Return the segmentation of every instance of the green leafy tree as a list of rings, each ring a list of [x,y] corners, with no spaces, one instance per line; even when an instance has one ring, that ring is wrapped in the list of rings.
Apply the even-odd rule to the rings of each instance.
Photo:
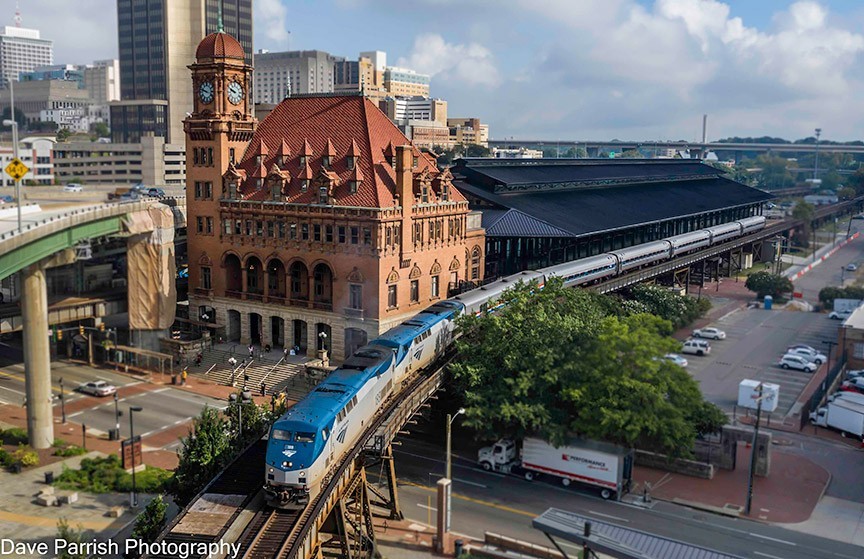
[[[466,405],[465,423],[484,437],[535,435],[559,445],[574,434],[680,455],[689,453],[705,406],[696,383],[683,369],[660,357],[679,348],[680,343],[664,335],[672,329],[668,320],[642,313],[623,317],[606,315],[594,295],[563,287],[559,279],[552,278],[539,293],[534,285],[520,284],[501,295],[506,304],[504,312],[478,317],[468,316],[458,319],[463,334],[456,342],[460,357],[450,370]]]
[[[487,147],[477,144],[469,144],[465,150],[465,155],[468,157],[491,157],[491,150]]]
[[[801,233],[796,235],[796,243],[804,248],[809,247],[809,243],[812,233],[812,221],[815,210],[815,206],[800,199],[795,205],[791,214],[793,219],[800,220],[803,222]]]
[[[110,135],[110,131],[108,125],[103,122],[97,122],[92,125],[91,128],[92,133],[98,138],[104,137],[108,137]]]
[[[71,527],[68,523],[65,518],[61,518],[58,522],[57,529],[58,529],[56,539],[68,542],[64,549],[57,557],[57,559],[87,559],[87,553],[71,553],[68,549],[80,549],[80,544],[90,539],[79,524],[77,528]]]
[[[152,499],[143,512],[137,517],[135,526],[131,534],[132,538],[148,543],[154,542],[164,527],[167,519],[167,505],[163,500],[161,495],[157,495],[154,499]],[[139,553],[127,555],[127,558],[136,558],[141,555]]]
[[[745,283],[745,287],[749,290],[757,294],[757,298],[764,298],[767,294],[775,298],[780,297],[793,291],[794,288],[792,282],[784,276],[772,274],[767,271],[760,271],[749,275]]]
[[[839,174],[835,171],[831,171],[824,174],[821,178],[820,190],[837,190],[841,185],[841,178]],[[820,168],[821,166],[821,157],[820,159]]]
[[[179,453],[179,461],[170,490],[179,506],[185,506],[214,476],[228,459],[231,449],[231,441],[228,436],[227,421],[216,409],[205,407],[201,414],[193,420],[193,431],[186,437],[181,440],[182,446]]]
[[[72,136],[72,132],[69,130],[64,128],[60,128],[57,132],[56,136],[57,142],[65,142]]]
[[[851,187],[842,187],[837,192],[837,196],[842,200],[849,200],[856,197],[856,190]]]
[[[841,287],[836,287],[830,286],[821,289],[819,293],[819,300],[827,306],[832,306],[835,299],[843,299],[864,300],[864,287],[852,285],[853,286]]]
[[[237,391],[237,403],[230,404],[225,411],[230,438],[236,446],[243,447],[249,442],[262,436],[267,427],[270,414],[269,405],[258,405],[252,400],[242,402],[242,391]],[[240,436],[241,416],[243,437]]]
[[[789,169],[789,162],[786,158],[765,154],[758,156],[754,162],[754,166],[758,168],[757,176],[757,180],[760,186],[767,189],[772,189],[787,188],[793,186],[794,182],[793,176]]]
[[[630,150],[626,150],[617,156],[620,158],[642,158],[645,156],[637,149],[632,149]]]

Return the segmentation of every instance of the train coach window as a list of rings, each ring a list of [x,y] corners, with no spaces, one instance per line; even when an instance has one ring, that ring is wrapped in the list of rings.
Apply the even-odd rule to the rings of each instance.
[[[272,433],[272,437],[277,440],[281,440],[290,441],[292,432],[284,430],[274,429]]]
[[[296,442],[307,443],[314,442],[315,437],[315,433],[309,432],[296,432]]]

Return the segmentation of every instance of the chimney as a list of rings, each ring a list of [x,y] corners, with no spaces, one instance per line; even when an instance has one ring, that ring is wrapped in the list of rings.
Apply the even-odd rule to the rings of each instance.
[[[396,192],[399,197],[399,202],[402,208],[401,239],[400,245],[403,263],[413,252],[414,244],[412,239],[413,231],[412,208],[414,200],[413,189],[413,148],[409,145],[396,146]]]

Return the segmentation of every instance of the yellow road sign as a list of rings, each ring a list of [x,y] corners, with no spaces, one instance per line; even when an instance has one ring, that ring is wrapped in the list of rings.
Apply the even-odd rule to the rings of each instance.
[[[5,168],[5,173],[17,181],[24,177],[30,170],[21,160],[17,158],[13,158],[11,162]]]

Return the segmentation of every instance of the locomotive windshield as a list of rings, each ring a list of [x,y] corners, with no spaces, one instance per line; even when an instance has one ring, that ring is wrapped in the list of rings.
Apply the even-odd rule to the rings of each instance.
[[[273,429],[272,434],[272,438],[278,440],[290,441],[292,435],[291,431],[277,429]]]
[[[301,443],[309,443],[314,442],[315,436],[315,432],[297,432],[295,441]]]

